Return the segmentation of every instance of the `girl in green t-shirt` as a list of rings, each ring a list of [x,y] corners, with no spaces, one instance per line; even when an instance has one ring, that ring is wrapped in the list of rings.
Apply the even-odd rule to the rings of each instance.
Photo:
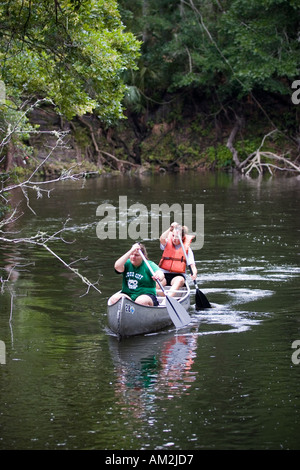
[[[164,274],[154,262],[148,261],[154,272],[153,277],[146,264],[143,260],[139,252],[140,249],[146,258],[148,258],[144,245],[137,243],[131,247],[131,249],[118,259],[114,265],[116,272],[123,274],[122,291],[115,294],[111,297],[110,302],[112,304],[118,301],[122,295],[130,298],[137,303],[148,306],[159,305],[156,296],[156,284],[155,280],[164,281]]]

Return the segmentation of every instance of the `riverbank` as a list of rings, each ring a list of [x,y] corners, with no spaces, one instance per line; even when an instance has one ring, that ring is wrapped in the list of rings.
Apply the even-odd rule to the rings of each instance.
[[[276,172],[276,168],[299,172],[299,144],[297,138],[297,118],[296,107],[292,108],[289,102],[269,101],[268,105],[268,114],[250,102],[244,103],[239,112],[229,109],[216,111],[211,104],[204,101],[199,102],[195,109],[189,105],[181,106],[159,106],[145,113],[126,112],[126,118],[113,127],[105,127],[96,115],[90,114],[68,121],[56,113],[52,107],[45,105],[34,108],[29,117],[30,123],[37,131],[30,134],[28,140],[22,148],[15,147],[11,168],[17,167],[16,174],[21,177],[39,166],[39,177],[56,177],[68,171],[83,173],[90,176],[111,172],[150,172],[210,171],[214,170],[229,171],[236,169],[242,173]]]
[[[212,105],[202,100],[195,109],[179,102],[177,112],[175,107],[158,106],[150,112],[138,114],[126,111],[126,118],[113,127],[106,128],[95,115],[85,115],[69,122],[56,115],[49,107],[35,109],[31,117],[31,123],[40,125],[40,131],[55,130],[65,132],[63,153],[58,148],[52,160],[55,164],[55,171],[76,164],[86,168],[86,172],[121,171],[182,171],[189,169],[198,171],[219,169],[227,171],[240,166],[242,171],[244,162],[250,163],[259,149],[260,163],[271,164],[265,170],[275,169],[275,166],[284,167],[288,162],[279,161],[283,157],[292,162],[297,162],[299,151],[297,138],[293,136],[297,126],[296,107],[292,108],[289,102],[281,102],[268,98],[268,115],[251,102],[244,103],[239,114],[230,110],[216,112]],[[55,135],[42,134],[30,140],[39,158],[44,158],[50,147],[55,144]],[[47,171],[53,171],[53,167],[49,166]]]

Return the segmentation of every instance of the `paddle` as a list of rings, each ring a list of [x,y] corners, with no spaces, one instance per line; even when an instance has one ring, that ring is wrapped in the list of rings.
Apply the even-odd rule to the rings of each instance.
[[[185,326],[190,323],[191,319],[188,313],[183,306],[179,304],[177,300],[169,296],[168,296],[159,280],[156,280],[166,297],[166,307],[169,315],[176,328],[180,328]],[[141,250],[139,250],[140,255],[146,264],[152,275],[154,275],[154,272]]]
[[[201,310],[207,308],[211,308],[211,305],[203,292],[201,292],[197,284],[196,280],[193,280],[196,289],[195,300],[196,308],[197,310]],[[186,262],[189,268],[191,275],[193,275],[193,273],[192,269],[190,265],[188,265],[188,260],[186,251],[183,245],[183,243],[180,235],[179,230],[176,230],[181,246],[186,258]]]

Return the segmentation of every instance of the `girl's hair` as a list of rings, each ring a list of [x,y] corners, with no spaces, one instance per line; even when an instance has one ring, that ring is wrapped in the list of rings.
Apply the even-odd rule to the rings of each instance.
[[[186,226],[181,226],[181,238],[183,241],[188,232],[188,227]],[[179,228],[178,229],[179,231]]]
[[[148,256],[147,251],[144,245],[140,243],[139,242],[140,248],[146,259],[148,259]]]
[[[182,226],[182,232],[181,237],[183,241],[185,237],[188,232],[188,227],[184,226]]]

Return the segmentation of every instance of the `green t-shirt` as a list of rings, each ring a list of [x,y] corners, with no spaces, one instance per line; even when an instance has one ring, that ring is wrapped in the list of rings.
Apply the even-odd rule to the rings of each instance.
[[[138,296],[145,294],[151,294],[156,295],[156,282],[152,279],[152,275],[145,262],[143,261],[139,267],[134,266],[129,259],[125,263],[123,275],[122,292],[130,296],[130,297],[134,302]],[[150,265],[154,272],[160,269],[154,262],[148,261],[149,265]]]

